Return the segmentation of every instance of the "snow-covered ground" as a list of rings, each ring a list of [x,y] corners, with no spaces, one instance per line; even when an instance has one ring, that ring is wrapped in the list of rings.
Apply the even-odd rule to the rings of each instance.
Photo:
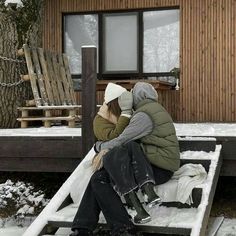
[[[35,191],[33,186],[31,184],[20,181],[15,182],[8,180],[4,183],[0,183],[0,206],[1,214],[2,218],[0,218],[0,236],[9,236],[22,235],[26,229],[32,222],[36,218],[33,216],[34,212],[44,208],[46,204],[47,206],[48,200],[44,198],[44,194],[41,190]],[[2,217],[4,213],[4,218]],[[29,216],[32,215],[32,217]]]
[[[22,226],[17,226],[17,225],[15,220],[11,220],[7,222],[6,222],[5,226],[0,228],[0,236],[19,236],[23,235],[23,234],[31,222],[31,220],[26,220]]]

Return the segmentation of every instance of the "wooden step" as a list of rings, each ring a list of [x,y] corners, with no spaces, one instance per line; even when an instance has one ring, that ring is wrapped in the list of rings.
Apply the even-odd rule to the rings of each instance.
[[[193,151],[203,151],[207,152],[214,151],[216,146],[216,140],[215,138],[199,137],[178,137],[178,139],[180,147],[180,151],[182,152],[190,150]]]
[[[208,173],[206,181],[195,190],[200,192],[193,193],[198,196],[201,195],[201,201],[197,208],[180,208],[174,207],[156,206],[148,210],[153,220],[143,225],[136,225],[139,231],[143,232],[178,235],[204,236],[205,234],[208,219],[219,174],[222,161],[220,154],[221,146],[217,145],[214,152],[197,152],[189,151],[181,153],[182,164],[194,161],[201,163],[205,166]],[[24,236],[36,236],[39,232],[35,232],[33,227],[36,227],[39,231],[39,225],[46,221],[46,223],[41,231],[42,235],[47,233],[47,227],[56,230],[61,227],[71,227],[71,225],[79,203],[75,204],[71,203],[71,199],[67,197],[71,194],[67,191],[73,186],[72,176],[75,180],[77,176],[81,175],[84,168],[85,163],[91,159],[94,154],[93,149],[90,152],[69,178],[55,196],[55,201],[50,202],[34,223],[26,233]],[[99,221],[103,225],[107,224],[102,214]],[[64,196],[64,201],[58,197],[63,195]],[[135,213],[129,210],[130,215]],[[199,154],[199,158],[195,158],[198,156]],[[61,204],[59,205],[59,199]]]

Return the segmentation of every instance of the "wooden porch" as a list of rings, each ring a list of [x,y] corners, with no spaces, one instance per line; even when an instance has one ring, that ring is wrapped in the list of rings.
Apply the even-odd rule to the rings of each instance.
[[[0,130],[0,145],[1,149],[0,156],[0,171],[20,171],[43,172],[72,172],[84,157],[82,153],[82,142],[84,142],[81,135],[83,132],[82,128],[69,128],[61,126],[61,127],[44,128],[12,129],[4,129]],[[201,137],[216,138],[216,143],[222,145],[221,154],[223,158],[223,163],[220,174],[223,176],[236,176],[236,124],[221,124],[207,123],[191,124],[177,123],[175,124],[180,143],[181,151],[190,149],[193,150],[201,150],[201,148],[211,148],[210,142],[206,140],[207,139],[195,141],[193,137]]]

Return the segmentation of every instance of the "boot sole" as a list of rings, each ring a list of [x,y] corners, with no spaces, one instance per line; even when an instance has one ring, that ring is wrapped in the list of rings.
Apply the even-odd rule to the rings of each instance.
[[[156,205],[161,203],[161,199],[159,198],[156,199],[151,202],[149,202],[148,201],[147,206],[150,208]]]
[[[151,221],[151,217],[149,216],[147,217],[142,219],[138,221],[135,221],[135,219],[134,219],[134,223],[139,224],[144,224]]]

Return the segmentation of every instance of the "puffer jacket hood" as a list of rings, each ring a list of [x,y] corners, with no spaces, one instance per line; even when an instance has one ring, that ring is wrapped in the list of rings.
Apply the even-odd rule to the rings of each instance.
[[[137,82],[134,87],[133,90],[133,99],[134,109],[136,109],[139,102],[140,102],[145,99],[150,99],[154,101],[157,101],[158,99],[158,94],[154,87],[150,84],[145,82]]]

